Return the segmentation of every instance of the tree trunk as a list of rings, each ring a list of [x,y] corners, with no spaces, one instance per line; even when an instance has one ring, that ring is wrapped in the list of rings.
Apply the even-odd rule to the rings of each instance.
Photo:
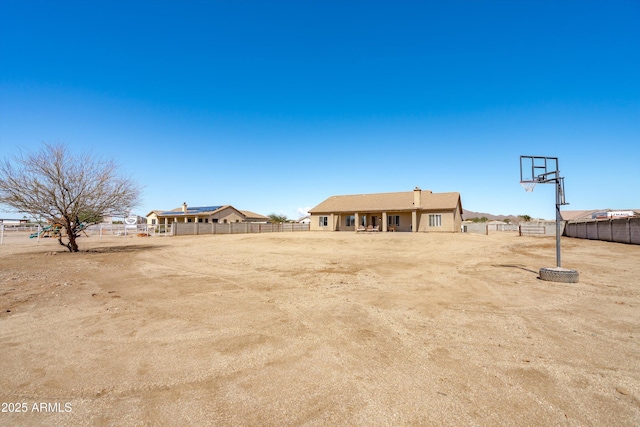
[[[77,243],[76,244],[75,225],[74,227],[75,222],[65,218],[63,226],[67,233],[68,243],[65,244],[62,240],[62,232],[60,235],[58,240],[60,245],[64,246],[71,252],[77,252],[79,251]]]
[[[79,251],[78,246],[76,242],[75,230],[68,230],[68,237],[69,241],[68,246],[70,252],[77,252]]]

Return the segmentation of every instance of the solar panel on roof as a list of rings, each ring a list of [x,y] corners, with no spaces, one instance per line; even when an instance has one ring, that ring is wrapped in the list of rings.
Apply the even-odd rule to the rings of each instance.
[[[196,207],[188,208],[188,211],[202,212],[209,211],[214,211],[222,207],[223,206],[205,206],[203,207]]]
[[[213,206],[193,207],[188,207],[187,210],[186,214],[192,215],[197,213],[214,211],[219,209],[223,206],[221,205],[217,206]],[[184,215],[185,213],[181,211],[164,211],[166,212],[161,212],[160,215]]]

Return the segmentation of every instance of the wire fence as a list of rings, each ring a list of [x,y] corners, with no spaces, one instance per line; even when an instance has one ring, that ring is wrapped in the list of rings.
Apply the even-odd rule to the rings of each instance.
[[[467,223],[466,222],[462,224],[462,232],[468,233],[483,234],[487,234],[491,232],[518,231],[518,224],[510,224],[504,223],[500,224],[496,223],[487,223],[479,222],[475,223],[471,222]]]
[[[519,224],[495,223],[462,223],[462,231],[467,233],[484,234],[488,234],[491,232],[499,232],[516,231],[521,236],[555,236],[556,232],[555,221],[532,221]]]
[[[124,237],[131,236],[153,236],[157,237],[174,236],[215,234],[238,234],[310,231],[310,224],[286,223],[279,224],[257,223],[174,223],[155,225],[140,224],[136,225],[114,224],[98,224],[89,226],[81,230],[80,235],[103,237],[110,236],[120,236]],[[27,225],[10,225],[0,224],[0,244],[4,244],[5,236],[20,235],[38,240],[42,238],[56,238],[66,233],[63,229],[50,226],[33,224]]]
[[[123,236],[123,237],[136,235],[141,236],[168,236],[172,234],[171,225],[152,228],[146,224],[131,225],[119,224],[96,224],[81,229],[80,235],[103,237],[104,236]],[[23,235],[29,238],[38,240],[42,238],[58,238],[60,235],[65,236],[66,232],[63,228],[50,225],[29,224],[23,225],[14,225],[0,224],[0,244],[4,244],[5,236]]]

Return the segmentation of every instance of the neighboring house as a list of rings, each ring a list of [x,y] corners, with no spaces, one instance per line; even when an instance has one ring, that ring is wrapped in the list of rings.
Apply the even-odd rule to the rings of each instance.
[[[593,214],[600,211],[598,210],[561,210],[560,213],[563,220],[566,221],[582,220],[591,219]]]
[[[28,223],[28,220],[26,219],[0,219],[0,224],[9,225],[23,225]]]
[[[607,219],[622,218],[638,216],[639,209],[622,210],[602,209],[597,210],[565,210],[561,211],[561,216],[564,221],[582,221],[596,219]]]
[[[461,228],[462,212],[461,198],[459,192],[436,193],[416,187],[413,191],[404,192],[332,196],[310,210],[310,229],[320,231],[356,231],[363,227],[381,231],[432,232],[460,232]]]
[[[306,216],[297,220],[296,223],[305,224],[310,224],[311,222],[311,218],[310,216]]]
[[[249,211],[241,211],[229,205],[210,206],[198,207],[188,207],[186,203],[183,203],[182,207],[167,211],[155,210],[148,213],[146,219],[148,225],[159,225],[177,222],[220,223],[253,222],[266,222],[269,218]]]
[[[269,217],[245,210],[242,210],[241,213],[245,216],[245,220],[242,222],[262,223],[266,223],[270,221]]]

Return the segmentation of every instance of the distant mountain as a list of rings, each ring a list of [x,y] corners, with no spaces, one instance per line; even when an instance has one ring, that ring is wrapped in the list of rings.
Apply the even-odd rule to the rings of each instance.
[[[486,217],[490,221],[496,220],[501,221],[508,219],[512,222],[518,222],[519,220],[518,215],[497,215],[486,213],[470,211],[463,208],[463,219],[468,220],[474,218],[479,218]]]
[[[578,220],[591,219],[593,214],[597,212],[634,212],[636,216],[640,216],[640,209],[632,209],[614,210],[607,208],[603,209],[593,210],[563,210],[561,213],[564,220]],[[490,221],[495,221],[493,220],[502,221],[508,218],[512,223],[521,221],[517,215],[497,215],[486,213],[470,211],[470,210],[463,209],[463,220],[470,220],[474,218],[480,218],[485,217]],[[546,219],[532,218],[532,220],[539,220],[543,221]]]

